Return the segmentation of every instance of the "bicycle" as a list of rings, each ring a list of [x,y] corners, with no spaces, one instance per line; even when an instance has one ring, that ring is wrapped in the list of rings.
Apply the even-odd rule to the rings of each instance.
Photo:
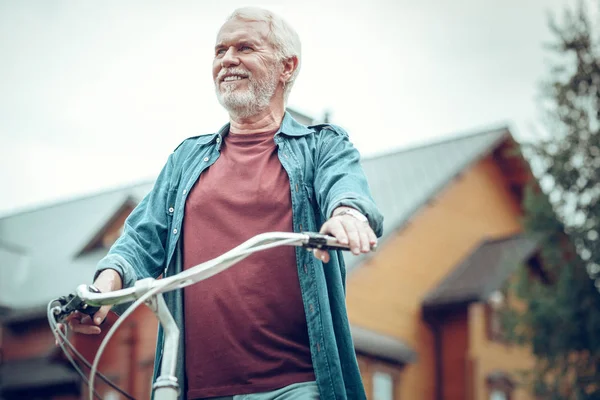
[[[49,324],[57,342],[76,371],[88,386],[89,399],[93,400],[95,396],[102,399],[94,389],[94,382],[96,373],[108,384],[129,399],[135,399],[116,386],[97,370],[102,353],[113,335],[126,318],[134,312],[140,305],[145,304],[153,311],[162,327],[165,335],[160,375],[152,385],[155,400],[177,400],[179,393],[179,385],[175,377],[176,357],[180,332],[161,294],[169,291],[183,288],[206,279],[229,268],[250,255],[256,252],[284,245],[304,247],[308,250],[316,249],[327,250],[349,250],[349,246],[338,243],[334,237],[310,232],[297,233],[277,232],[270,232],[257,235],[218,257],[195,266],[170,277],[161,279],[147,278],[139,280],[131,287],[111,292],[102,293],[90,285],[79,285],[74,293],[51,301],[47,308]],[[91,365],[72,345],[62,330],[57,325],[76,310],[92,316],[102,305],[115,305],[134,301],[116,321],[104,338]],[[89,381],[65,347],[65,344],[90,370]]]

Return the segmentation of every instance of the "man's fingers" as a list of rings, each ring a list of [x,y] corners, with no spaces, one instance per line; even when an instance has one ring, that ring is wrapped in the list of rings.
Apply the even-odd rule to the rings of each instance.
[[[74,319],[69,322],[69,326],[74,332],[86,334],[98,334],[102,331],[99,327],[91,324],[91,319],[88,315],[80,320],[78,319]]]
[[[361,252],[363,253],[367,253],[370,251],[371,247],[367,230],[363,228],[359,230],[360,241],[361,245]]]
[[[338,218],[332,218],[325,223],[322,227],[319,233],[324,234],[328,234],[336,238],[338,242],[346,246],[349,242],[348,236],[344,227],[340,219]]]
[[[97,334],[101,333],[101,329],[97,326],[91,325],[85,325],[81,324],[76,326],[72,326],[73,331],[84,334]]]
[[[102,331],[98,326],[94,325],[90,316],[76,312],[68,319],[68,325],[74,332],[86,334],[98,334]]]
[[[68,316],[63,323],[57,325],[63,332],[66,331],[66,325],[76,333],[89,334],[98,334],[102,332],[101,328],[99,327],[105,320],[112,306],[108,305],[107,306],[103,306],[92,316],[87,315],[77,311]],[[59,344],[58,339],[55,344]]]
[[[57,333],[57,339],[55,339],[55,345],[58,346],[60,342],[61,343],[62,343],[62,339],[60,333],[66,334],[66,325],[65,325],[62,323],[58,323],[56,327]]]
[[[376,245],[377,243],[377,237],[373,230],[369,227],[368,232],[369,242],[372,247]]]
[[[353,217],[348,215],[341,215],[336,217],[333,217],[324,223],[320,231],[321,234],[328,234],[335,237],[340,244],[347,245],[351,251],[355,256],[361,253],[368,253],[377,242],[377,237],[369,225],[360,221]],[[320,259],[327,254],[327,263],[329,260],[329,255],[323,251],[318,250],[314,252],[315,257]]]
[[[93,318],[93,322],[95,325],[99,325],[103,323],[107,315],[111,308],[111,306],[103,306],[94,314]]]
[[[351,219],[345,219],[342,223],[348,236],[350,246],[352,253],[356,255],[360,253],[367,253],[371,251],[371,247],[377,243],[377,237],[369,225],[353,218]]]
[[[340,244],[348,245],[354,255],[371,251],[371,246],[377,244],[377,239],[375,234],[368,224],[358,221],[354,217],[345,215],[332,218],[323,225],[320,231],[321,234],[329,234],[337,239]]]
[[[351,252],[356,255],[360,253],[361,249],[361,245],[360,241],[361,239],[358,231],[356,227],[356,221],[345,220],[342,224],[343,224],[344,228],[349,240],[349,244]],[[352,216],[348,218],[353,218]]]

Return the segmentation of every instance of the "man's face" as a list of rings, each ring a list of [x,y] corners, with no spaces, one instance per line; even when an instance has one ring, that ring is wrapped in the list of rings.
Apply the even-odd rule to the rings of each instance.
[[[276,51],[268,40],[269,28],[267,22],[249,21],[234,19],[225,23],[218,34],[213,65],[213,77],[217,96],[220,102],[229,112],[242,117],[252,116],[270,105],[276,90],[281,72],[281,65],[277,62]]]

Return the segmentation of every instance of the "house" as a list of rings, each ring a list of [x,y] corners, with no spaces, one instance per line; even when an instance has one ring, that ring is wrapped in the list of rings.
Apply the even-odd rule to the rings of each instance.
[[[520,204],[524,185],[532,178],[527,164],[513,152],[519,147],[506,127],[364,159],[363,163],[373,194],[385,217],[385,232],[377,252],[357,257],[347,256],[347,301],[354,342],[369,398],[374,400],[403,399],[528,399],[527,394],[514,386],[513,370],[530,366],[532,361],[526,349],[510,347],[494,336],[495,306],[503,301],[500,289],[516,264],[535,259],[535,242],[522,233]],[[118,236],[125,218],[152,186],[151,181],[0,218],[0,399],[33,398],[41,392],[48,398],[79,399],[83,391],[81,381],[55,346],[46,321],[46,304],[50,299],[70,293],[77,285],[90,281],[97,263]],[[150,311],[143,307],[135,312],[111,341],[100,364],[100,371],[137,398],[148,398],[157,324]],[[71,338],[90,362],[102,337],[76,335]],[[102,383],[95,387],[104,398],[118,398],[114,390]],[[296,112],[295,118],[308,118]]]
[[[358,351],[364,382],[373,399],[529,399],[526,392],[515,387],[515,370],[531,368],[532,360],[527,350],[503,344],[499,332],[497,307],[505,300],[500,290],[517,264],[528,263],[535,267],[536,245],[534,240],[525,236],[521,225],[523,188],[532,177],[527,163],[517,154],[518,146],[507,128],[499,128],[363,160],[364,166],[376,201],[385,214],[384,233],[379,250],[371,255],[348,261],[347,303],[352,326],[374,332],[413,351],[416,357],[412,359],[394,356],[394,352],[381,351],[379,356]]]
[[[56,204],[6,217],[0,220],[0,399],[25,399],[44,394],[45,398],[79,399],[82,386],[79,378],[56,347],[48,324],[46,306],[49,300],[72,293],[78,284],[91,283],[96,264],[106,252],[109,240],[114,240],[126,217],[152,186],[151,182]],[[150,311],[142,306],[117,332],[100,364],[100,370],[137,398],[148,398],[148,384],[152,371],[156,324]],[[91,363],[102,337],[73,335],[74,344]],[[99,393],[110,393],[110,389],[99,385]],[[111,323],[116,319],[111,315]]]

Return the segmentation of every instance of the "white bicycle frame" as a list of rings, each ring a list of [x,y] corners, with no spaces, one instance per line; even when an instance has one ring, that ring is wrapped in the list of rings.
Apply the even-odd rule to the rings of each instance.
[[[133,301],[132,305],[122,314],[109,331],[99,347],[90,372],[89,385],[89,399],[93,400],[94,392],[94,380],[101,355],[113,335],[126,318],[142,304],[146,304],[153,311],[162,327],[164,334],[163,356],[161,364],[160,375],[153,384],[154,398],[158,400],[174,400],[178,398],[180,388],[176,378],[176,369],[178,345],[180,332],[161,294],[173,290],[183,288],[206,279],[227,269],[252,254],[256,252],[284,245],[305,247],[309,249],[332,249],[347,250],[349,246],[341,245],[334,237],[309,233],[270,232],[255,236],[240,245],[216,258],[200,264],[167,278],[159,279],[148,278],[137,281],[133,287],[111,292],[99,293],[91,291],[87,285],[79,285],[75,294],[89,306],[115,305]],[[54,310],[55,315],[61,310]]]

